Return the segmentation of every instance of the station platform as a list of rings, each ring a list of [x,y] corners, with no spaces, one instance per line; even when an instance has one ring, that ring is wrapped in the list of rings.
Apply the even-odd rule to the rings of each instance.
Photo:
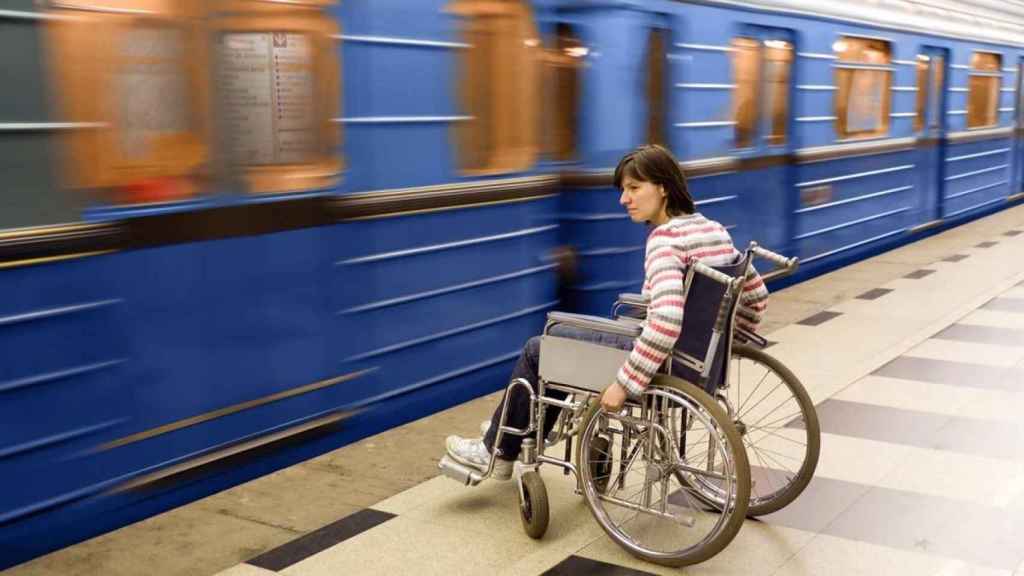
[[[521,530],[514,482],[489,481],[470,489],[437,474],[447,434],[474,435],[501,395],[489,395],[8,570],[9,576],[128,574],[251,576],[313,576],[343,574],[631,575],[635,574],[1024,576],[1024,335],[1024,208],[1018,206],[772,294],[762,332],[772,344],[768,350],[796,372],[816,403],[822,428],[821,456],[814,479],[800,498],[781,512],[746,522],[726,551],[701,564],[676,570],[635,560],[606,537],[573,487],[575,482],[553,466],[540,467],[550,496],[551,524],[543,540],[532,540]]]

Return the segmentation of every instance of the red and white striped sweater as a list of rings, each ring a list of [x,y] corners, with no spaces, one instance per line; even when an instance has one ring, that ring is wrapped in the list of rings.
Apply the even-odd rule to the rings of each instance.
[[[626,362],[619,370],[617,381],[634,398],[641,394],[671,351],[680,334],[683,319],[685,263],[693,256],[709,266],[724,266],[734,263],[738,254],[726,229],[719,223],[696,213],[675,218],[651,231],[646,244],[644,294],[651,298],[644,327]],[[746,280],[737,313],[737,324],[753,330],[759,324],[766,308],[768,292],[760,276],[755,272]]]

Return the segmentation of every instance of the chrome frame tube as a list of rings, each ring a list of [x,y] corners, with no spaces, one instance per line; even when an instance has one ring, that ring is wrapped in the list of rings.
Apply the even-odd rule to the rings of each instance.
[[[532,408],[536,401],[536,396],[526,379],[518,378],[511,381],[506,388],[502,401],[502,410],[494,443],[494,448],[487,469],[481,477],[481,481],[491,477],[500,451],[498,447],[506,433],[521,436],[528,436],[531,432],[535,425],[534,412]],[[505,426],[507,419],[509,403],[512,390],[517,387],[524,387],[529,395],[531,408],[529,426],[525,429],[521,429]]]

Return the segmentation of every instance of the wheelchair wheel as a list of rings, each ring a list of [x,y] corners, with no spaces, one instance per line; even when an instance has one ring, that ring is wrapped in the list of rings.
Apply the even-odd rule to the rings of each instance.
[[[752,484],[748,514],[753,517],[778,511],[796,499],[811,480],[818,461],[820,450],[820,426],[813,402],[796,376],[780,361],[759,349],[743,345],[734,345],[729,367],[729,388],[720,392],[720,400],[727,399],[731,417],[743,440],[751,468]]]
[[[528,471],[521,476],[520,508],[520,515],[524,530],[531,538],[538,539],[542,538],[546,531],[549,523],[549,508],[548,497],[545,484],[537,471]]]
[[[679,566],[701,562],[715,555],[729,544],[743,525],[749,500],[750,471],[741,439],[724,410],[706,393],[689,383],[669,376],[657,375],[638,405],[630,403],[621,415],[606,413],[595,400],[588,410],[581,425],[576,457],[586,500],[596,520],[610,537],[632,554],[647,561],[670,566]],[[695,494],[694,486],[702,483],[715,486],[723,496],[721,503],[709,503]],[[609,470],[608,478],[596,478],[595,470]],[[607,441],[608,450],[600,450]],[[606,482],[604,492],[598,489]]]

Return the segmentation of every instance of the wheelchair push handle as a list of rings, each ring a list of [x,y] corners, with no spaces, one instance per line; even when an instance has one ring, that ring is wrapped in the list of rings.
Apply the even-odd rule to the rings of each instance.
[[[755,257],[759,257],[767,260],[775,265],[776,269],[762,276],[765,281],[769,281],[792,274],[797,268],[799,264],[799,259],[795,257],[787,258],[779,254],[761,247],[755,242],[751,242],[749,250]]]
[[[726,286],[730,286],[733,282],[734,278],[707,265],[695,259],[691,259],[689,263],[695,273],[698,273]]]

